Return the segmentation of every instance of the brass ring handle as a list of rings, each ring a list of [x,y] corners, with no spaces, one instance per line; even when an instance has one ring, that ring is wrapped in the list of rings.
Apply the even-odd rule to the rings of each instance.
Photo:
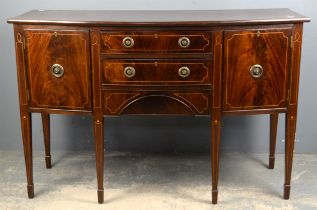
[[[187,78],[190,74],[190,69],[188,67],[184,66],[182,67],[180,67],[178,71],[179,76],[183,78]]]
[[[134,46],[134,41],[132,37],[125,37],[122,41],[122,45],[126,48],[130,48]]]
[[[190,39],[187,37],[181,37],[180,39],[179,37],[178,44],[181,48],[188,48],[190,45]]]
[[[132,78],[135,74],[136,73],[135,68],[131,66],[128,66],[124,68],[124,75],[128,78]]]
[[[62,66],[59,64],[53,64],[51,67],[51,73],[54,77],[59,78],[63,76],[64,74],[64,70],[63,66]]]
[[[256,65],[251,66],[250,71],[249,69],[250,75],[254,78],[259,78],[263,76],[263,73],[264,71],[262,66],[258,64],[254,64]]]

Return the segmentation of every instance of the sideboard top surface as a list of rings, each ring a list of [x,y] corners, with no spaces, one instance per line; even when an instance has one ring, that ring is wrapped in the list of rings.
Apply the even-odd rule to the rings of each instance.
[[[8,18],[8,23],[23,24],[37,24],[72,25],[107,26],[143,25],[152,25],[154,24],[171,26],[180,25],[178,26],[203,25],[209,26],[218,25],[229,25],[252,24],[290,23],[299,22],[306,22],[310,21],[310,18],[301,15],[289,9],[283,8],[277,8],[275,9],[255,9],[233,10],[159,10],[145,10],[141,11],[133,10],[79,10],[34,10],[13,18]]]

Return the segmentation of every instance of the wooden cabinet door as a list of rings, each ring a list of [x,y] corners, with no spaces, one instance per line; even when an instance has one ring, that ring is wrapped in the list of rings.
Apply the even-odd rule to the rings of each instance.
[[[287,98],[288,86],[288,78],[290,66],[290,62],[291,36],[292,28],[280,28],[282,29],[244,30],[233,30],[225,31],[224,36],[224,50],[223,97],[223,110],[245,110],[252,109],[275,108],[285,107]]]
[[[91,106],[90,91],[91,91],[90,76],[89,35],[88,30],[26,30],[26,36],[27,68],[28,72],[29,84],[30,106],[37,108],[50,108],[76,110],[90,110]]]

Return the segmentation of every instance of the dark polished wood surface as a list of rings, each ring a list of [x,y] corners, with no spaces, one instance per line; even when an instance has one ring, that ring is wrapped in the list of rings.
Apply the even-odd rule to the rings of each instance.
[[[253,9],[231,10],[160,10],[162,11],[154,10],[125,10],[109,10],[105,11],[101,10],[88,11],[78,10],[33,10],[24,14],[8,20],[9,23],[47,24],[86,25],[96,25],[100,26],[111,25],[121,26],[126,24],[133,25],[146,25],[155,24],[178,25],[229,25],[252,24],[262,24],[267,22],[272,23],[298,22],[309,21],[310,19],[297,13],[285,8],[277,8],[275,9]]]
[[[106,32],[101,34],[103,43],[102,48],[102,52],[105,53],[119,54],[126,53],[211,53],[210,33],[206,32],[186,31],[161,31],[153,30],[155,31],[138,31],[132,30],[134,31],[110,32]],[[126,37],[132,38],[134,42],[134,46],[129,48],[125,48],[122,44],[122,40]],[[179,47],[179,40],[183,37],[189,38],[189,46],[185,48]]]
[[[144,91],[140,90],[136,91],[124,91],[108,90],[104,92],[104,114],[107,115],[138,114],[161,114],[196,115],[203,115],[210,114],[210,95],[211,95],[209,90],[191,91]]]
[[[89,30],[67,30],[63,31],[59,30],[38,30],[25,30],[27,50],[26,56],[30,89],[29,95],[30,99],[30,106],[35,107],[74,109],[82,109],[87,110],[91,109],[90,90],[90,69],[89,42]],[[64,75],[61,77],[56,77],[51,73],[50,68],[55,64],[60,64],[64,69]]]
[[[159,59],[134,60],[130,59],[107,59],[102,61],[103,75],[103,80],[104,84],[146,85],[150,86],[157,85],[203,85],[201,84],[210,85],[211,83],[211,61],[203,59],[184,59],[180,60],[176,59],[165,60]],[[127,67],[133,67],[135,70],[135,75],[130,78],[124,75],[124,70]],[[189,75],[185,77],[180,76],[179,71],[184,67],[190,69]]]
[[[224,76],[223,109],[227,110],[234,109],[250,109],[276,107],[285,107],[287,94],[289,67],[291,38],[292,28],[286,29],[277,29],[253,30],[239,30],[225,31],[224,36]],[[249,69],[256,64],[263,66],[263,76],[257,78],[251,77]]]
[[[50,168],[52,167],[51,165],[50,142],[50,115],[47,113],[41,113],[42,122],[43,130],[44,143],[45,151],[45,158],[46,168]]]
[[[44,138],[46,167],[51,169],[50,136],[50,114],[81,114],[92,115],[96,157],[97,190],[98,202],[104,203],[103,179],[104,175],[104,127],[107,123],[104,118],[104,114],[113,116],[134,114],[151,115],[201,115],[210,116],[211,141],[212,203],[216,204],[218,200],[219,151],[222,116],[226,114],[270,114],[270,151],[268,168],[274,168],[276,138],[279,113],[285,113],[285,165],[284,198],[290,199],[291,175],[296,127],[299,78],[303,23],[310,19],[287,9],[261,9],[263,10],[175,11],[42,11],[34,10],[18,17],[9,19],[8,23],[14,23],[14,28],[22,135],[26,169],[28,198],[34,198],[31,116],[33,112],[41,112]]]

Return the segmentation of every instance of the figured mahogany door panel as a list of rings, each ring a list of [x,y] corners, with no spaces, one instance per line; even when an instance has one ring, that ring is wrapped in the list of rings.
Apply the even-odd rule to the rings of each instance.
[[[146,60],[120,59],[107,59],[102,61],[103,75],[103,84],[122,85],[122,84],[129,85],[178,85],[195,84],[199,85],[206,84],[211,84],[211,64],[210,60],[200,59],[190,60],[192,59],[182,60],[172,59],[168,60],[150,59]]]
[[[183,90],[163,91],[129,91],[111,90],[103,91],[104,107],[104,114],[107,115],[139,114],[164,114],[197,115],[206,115],[210,114],[210,105],[211,91],[209,90],[181,91]]]
[[[30,107],[83,110],[90,110],[91,108],[90,90],[91,92],[90,75],[89,35],[88,30],[69,30],[65,31],[57,30],[26,30],[27,46],[27,67],[29,80],[30,98]]]
[[[290,56],[290,44],[292,28],[281,29],[247,30],[235,30],[225,31],[224,36],[224,51],[223,98],[223,110],[241,110],[285,107],[287,98],[288,86],[288,80]]]
[[[115,32],[107,31],[102,32],[101,37],[102,44],[101,51],[103,53],[119,54],[122,53],[145,53],[149,52],[154,53],[211,53],[211,32],[183,31],[134,31],[119,31]]]

